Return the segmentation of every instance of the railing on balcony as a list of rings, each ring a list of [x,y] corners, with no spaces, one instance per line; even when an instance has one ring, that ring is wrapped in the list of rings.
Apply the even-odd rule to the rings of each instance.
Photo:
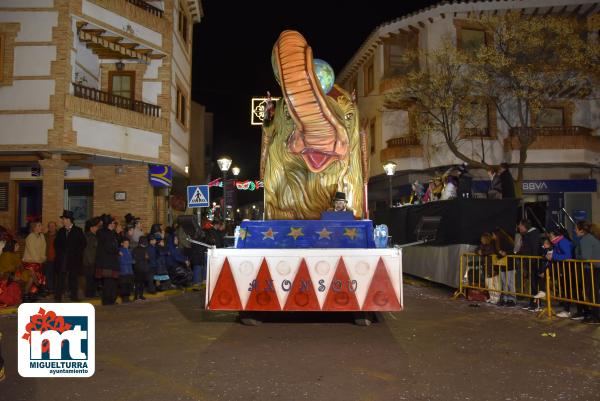
[[[509,134],[512,136],[518,136],[522,135],[531,136],[588,136],[592,134],[592,129],[580,126],[558,126],[554,127],[514,127],[509,130]]]
[[[394,138],[387,140],[387,147],[391,147],[412,146],[420,146],[420,142],[418,138],[417,137],[413,135],[409,135],[409,136]]]
[[[116,95],[93,88],[84,86],[73,82],[74,90],[74,96],[89,100],[107,104],[121,108],[130,110],[150,116],[155,117],[160,117],[160,106],[158,106],[140,101]]]
[[[162,18],[164,13],[163,10],[153,6],[142,0],[126,0],[130,3],[138,7],[143,9],[148,12],[160,18]]]
[[[462,136],[468,138],[487,138],[491,137],[490,131],[488,127],[468,127],[470,128],[465,127],[462,132]]]

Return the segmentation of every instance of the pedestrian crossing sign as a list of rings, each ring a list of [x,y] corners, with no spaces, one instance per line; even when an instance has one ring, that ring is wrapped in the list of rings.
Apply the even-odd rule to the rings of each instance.
[[[209,207],[209,185],[193,185],[187,187],[187,193],[188,207],[190,208]]]

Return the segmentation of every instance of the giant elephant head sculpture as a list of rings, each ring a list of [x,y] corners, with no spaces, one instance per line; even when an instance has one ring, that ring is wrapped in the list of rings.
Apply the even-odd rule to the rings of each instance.
[[[263,124],[261,159],[261,176],[264,180],[265,198],[265,218],[270,219],[319,219],[322,212],[330,208],[336,192],[345,192],[349,205],[358,219],[364,216],[364,185],[368,178],[367,136],[360,130],[357,106],[351,94],[333,83],[333,74],[319,77],[320,70],[316,71],[311,48],[301,34],[295,31],[283,31],[272,49],[272,62],[275,76],[281,88],[283,96],[274,111],[270,109]]]

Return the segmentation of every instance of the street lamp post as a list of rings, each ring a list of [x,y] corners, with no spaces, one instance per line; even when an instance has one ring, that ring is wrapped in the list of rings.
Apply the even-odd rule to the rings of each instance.
[[[217,160],[218,166],[222,173],[223,189],[223,206],[224,210],[222,211],[223,216],[221,217],[225,218],[225,212],[227,209],[227,198],[226,189],[227,189],[226,185],[227,173],[232,163],[231,157],[223,156]]]
[[[393,198],[392,193],[392,179],[394,175],[397,168],[397,164],[391,161],[388,161],[384,166],[383,164],[383,168],[389,180],[389,207],[392,207]]]

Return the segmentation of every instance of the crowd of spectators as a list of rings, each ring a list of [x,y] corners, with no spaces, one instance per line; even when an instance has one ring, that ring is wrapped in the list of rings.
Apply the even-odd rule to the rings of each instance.
[[[484,282],[489,295],[487,302],[500,306],[511,307],[517,306],[517,290],[528,295],[528,303],[521,308],[533,312],[538,312],[542,309],[540,303],[547,298],[546,278],[547,269],[555,266],[556,280],[552,282],[558,287],[551,290],[561,294],[562,298],[600,302],[600,263],[589,261],[600,261],[600,228],[586,221],[578,221],[571,236],[563,229],[553,229],[543,233],[525,218],[518,223],[516,235],[512,236],[500,229],[481,235],[480,244],[476,251],[481,257],[482,274],[485,278]],[[592,324],[600,324],[600,308],[589,306],[582,303],[564,301],[560,303],[560,311],[556,316]],[[509,254],[517,257],[505,258]]]
[[[206,257],[205,248],[189,241],[188,236],[178,224],[165,226],[156,222],[146,231],[142,220],[130,214],[126,214],[123,221],[113,216],[105,214],[87,220],[84,227],[76,226],[72,212],[65,210],[60,218],[60,223],[50,222],[45,227],[38,221],[30,223],[30,232],[25,239],[15,237],[4,230],[0,230],[0,307],[41,300],[63,301],[67,296],[73,302],[100,296],[103,305],[115,304],[118,296],[122,303],[145,300],[145,294],[186,287],[201,287],[206,281]],[[193,234],[194,239],[219,247],[224,247],[225,225],[222,221],[204,221],[200,231]]]

